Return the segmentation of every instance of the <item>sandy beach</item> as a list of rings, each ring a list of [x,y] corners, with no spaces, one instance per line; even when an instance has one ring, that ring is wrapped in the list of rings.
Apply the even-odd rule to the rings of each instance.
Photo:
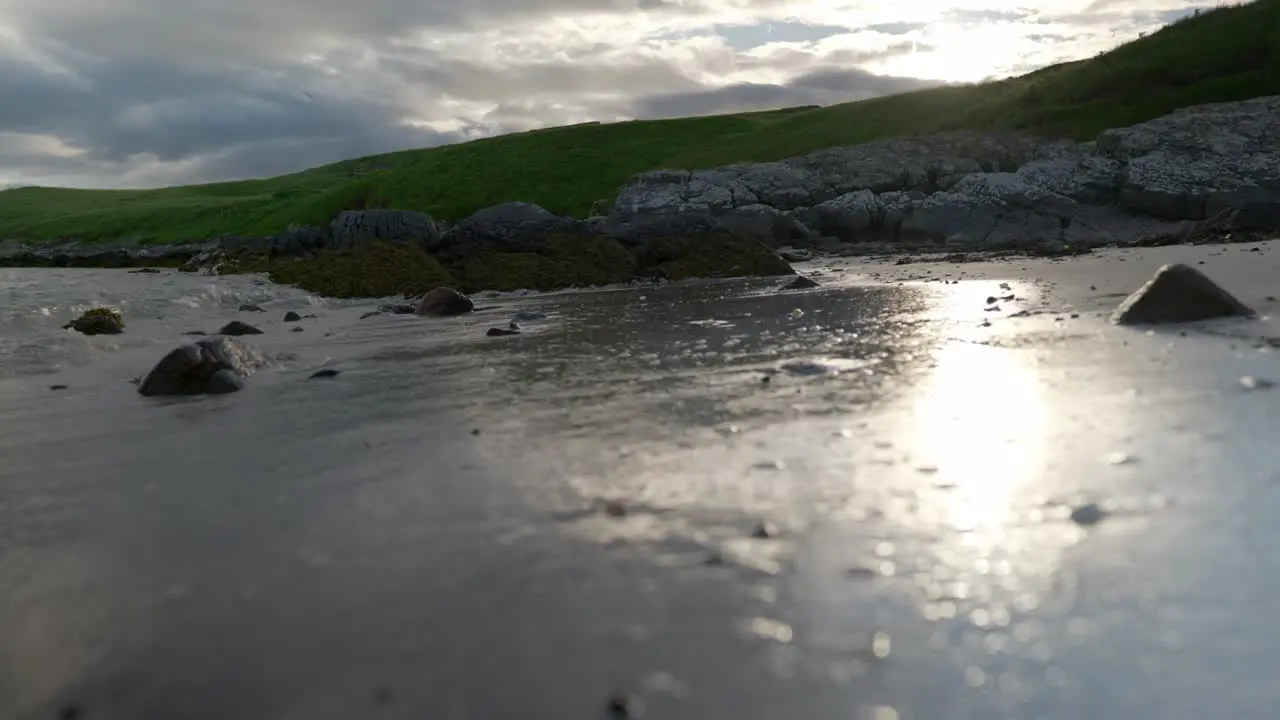
[[[972,263],[819,260],[796,266],[824,287],[780,294],[769,279],[476,299],[482,310],[463,318],[360,317],[373,303],[329,302],[240,278],[210,279],[91,270],[3,270],[11,288],[29,280],[46,294],[21,323],[8,315],[9,363],[38,362],[0,379],[0,716],[11,718],[610,718],[610,699],[622,695],[631,714],[665,718],[1121,718],[1272,717],[1277,697],[1269,678],[1280,657],[1273,607],[1279,568],[1270,550],[1280,487],[1275,453],[1276,305],[1280,242],[1111,250],[1060,260],[1018,258]],[[130,383],[191,329],[212,329],[231,318],[259,322],[267,333],[251,338],[285,366],[253,376],[236,395],[175,401],[140,398]],[[1192,264],[1259,312],[1258,317],[1149,330],[1111,326],[1107,314],[1167,262]],[[50,330],[105,293],[132,300],[136,316],[122,341],[60,337]],[[547,313],[517,337],[483,336],[521,310]],[[295,334],[278,318],[290,308],[316,313]],[[48,341],[81,343],[74,352],[32,353]],[[262,315],[239,313],[240,302],[260,303]],[[330,379],[309,379],[322,366],[342,371]]]

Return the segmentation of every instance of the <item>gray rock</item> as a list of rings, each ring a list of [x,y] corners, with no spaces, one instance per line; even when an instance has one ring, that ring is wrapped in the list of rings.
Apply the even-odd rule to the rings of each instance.
[[[797,246],[811,244],[819,238],[816,234],[795,217],[768,205],[756,204],[733,208],[714,217],[720,225],[734,234],[756,240],[771,248],[775,248],[785,245]]]
[[[224,337],[206,339],[174,349],[164,356],[139,384],[138,392],[145,396],[169,396],[235,392],[243,387],[242,379],[273,364],[262,352],[244,342]]]
[[[220,369],[213,373],[206,382],[205,393],[210,394],[229,394],[243,389],[244,385],[241,376],[231,369]]]
[[[231,321],[218,330],[216,334],[224,336],[240,336],[256,334],[263,334],[263,331],[246,323],[239,321]]]
[[[486,335],[490,337],[499,337],[520,335],[521,331],[517,328],[502,328],[494,327],[487,330]]]
[[[817,288],[822,286],[819,283],[808,277],[804,276],[797,276],[794,279],[778,288],[780,290],[799,290]]]
[[[261,306],[254,304],[241,304],[238,309],[241,312],[267,312]]]
[[[1104,156],[1125,163],[1119,204],[1127,210],[1172,219],[1202,220],[1230,214],[1235,227],[1247,229],[1273,227],[1280,223],[1280,101],[1280,95],[1238,102],[1211,104],[1187,108],[1139,125],[1105,131],[1098,136],[1097,147]]]
[[[459,222],[440,238],[437,249],[442,260],[449,261],[486,249],[508,252],[539,252],[545,248],[548,236],[558,233],[582,233],[589,229],[588,224],[582,221],[556,215],[535,204],[520,202],[511,202],[485,208]]]
[[[375,209],[341,212],[331,221],[325,247],[341,251],[358,249],[373,241],[394,242],[413,242],[430,252],[439,246],[441,234],[434,219],[426,213],[407,210]]]
[[[288,311],[284,316],[283,321],[286,322],[298,322],[302,320],[302,316],[296,312],[292,311]]]
[[[458,315],[471,312],[474,308],[474,303],[466,296],[451,288],[441,287],[432,290],[423,296],[415,310],[418,315],[438,317]]]
[[[1246,317],[1254,315],[1254,311],[1216,284],[1197,269],[1183,264],[1171,264],[1161,267],[1147,283],[1124,300],[1112,315],[1112,322],[1122,325],[1140,325],[1178,323],[1227,317]]]

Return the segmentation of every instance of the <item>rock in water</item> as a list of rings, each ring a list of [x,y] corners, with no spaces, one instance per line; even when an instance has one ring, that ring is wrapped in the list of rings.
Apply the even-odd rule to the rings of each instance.
[[[271,362],[262,352],[244,342],[225,337],[218,337],[203,340],[174,349],[161,359],[139,384],[138,392],[145,396],[171,396],[231,393],[243,388],[242,379],[256,371],[270,366]]]
[[[239,312],[266,312],[263,308],[258,305],[254,304],[243,304],[239,306]]]
[[[1124,300],[1117,308],[1112,316],[1112,322],[1121,325],[1169,324],[1227,317],[1248,317],[1256,313],[1195,268],[1182,264],[1169,264],[1162,266],[1147,283]]]
[[[239,321],[232,321],[219,330],[216,334],[227,336],[240,336],[254,334],[263,334],[263,331],[255,327]]]
[[[124,323],[120,312],[112,309],[104,308],[95,308],[84,312],[82,316],[64,325],[63,329],[72,329],[86,335],[119,334],[123,332]]]
[[[438,287],[427,293],[421,300],[416,309],[417,315],[431,316],[436,317],[458,315],[471,312],[474,308],[473,302],[466,296],[451,288],[445,287]]]
[[[499,337],[520,335],[521,331],[517,328],[499,328],[496,327],[488,329],[486,335],[490,337]]]
[[[821,287],[819,283],[806,276],[797,276],[796,278],[780,287],[779,290],[794,290],[809,289]]]
[[[284,322],[300,322],[303,317],[294,311],[290,311],[285,314],[284,319],[283,317]]]

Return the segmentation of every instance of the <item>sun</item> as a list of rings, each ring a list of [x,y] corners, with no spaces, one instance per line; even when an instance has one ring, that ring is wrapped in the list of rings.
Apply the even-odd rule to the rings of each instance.
[[[873,71],[879,74],[926,79],[949,83],[977,82],[1012,74],[1036,47],[1022,33],[1020,28],[1011,23],[992,23],[979,26],[969,26],[951,23],[934,23],[926,29],[913,52],[890,57],[877,64]]]

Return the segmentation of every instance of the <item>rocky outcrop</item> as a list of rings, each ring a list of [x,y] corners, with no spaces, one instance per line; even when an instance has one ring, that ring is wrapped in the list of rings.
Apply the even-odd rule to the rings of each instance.
[[[162,358],[138,385],[138,392],[145,396],[178,396],[206,394],[221,394],[238,391],[243,387],[243,379],[273,364],[270,359],[259,350],[244,342],[225,337],[205,339],[174,349]]]
[[[341,212],[332,222],[323,248],[338,251],[358,249],[367,243],[375,241],[392,242],[411,242],[417,244],[425,250],[432,250],[437,246],[441,233],[434,219],[426,213],[406,210],[361,210]]]
[[[1012,134],[949,133],[919,138],[886,140],[822,151],[778,162],[728,166],[695,172],[657,171],[642,174],[621,190],[606,223],[621,226],[638,218],[703,216],[720,222],[748,215],[786,214],[805,230],[774,226],[772,242],[799,246],[832,238],[844,243],[934,244],[989,248],[1024,248],[1047,245],[1086,246],[1135,242],[1153,236],[1190,236],[1208,227],[1250,229],[1280,227],[1280,96],[1185,109],[1150,122],[1102,133],[1096,142],[1079,144]]]

